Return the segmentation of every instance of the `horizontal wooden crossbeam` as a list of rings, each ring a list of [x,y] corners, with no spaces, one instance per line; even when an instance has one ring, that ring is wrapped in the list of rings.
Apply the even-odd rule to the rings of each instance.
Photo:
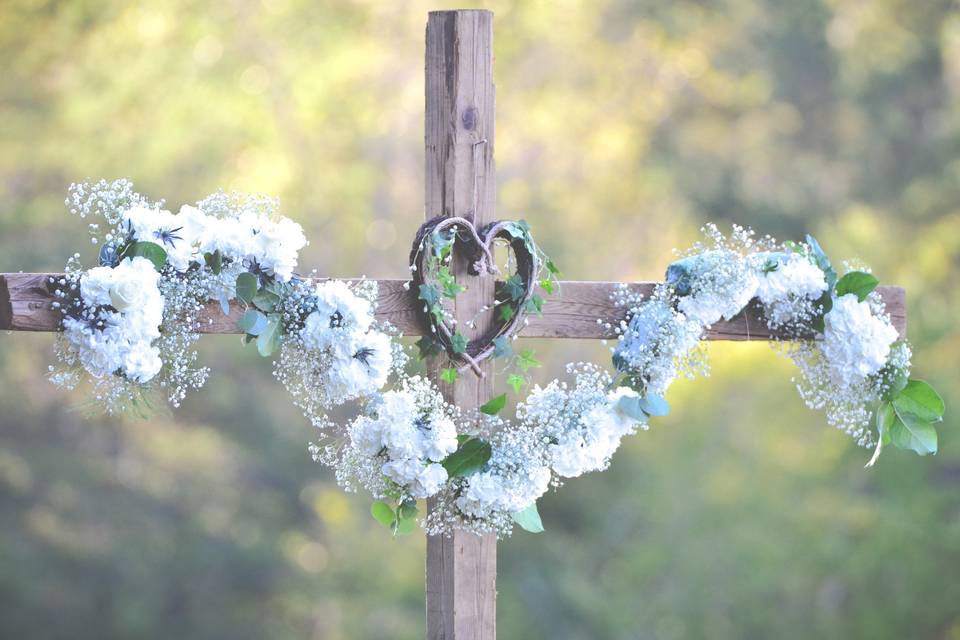
[[[528,324],[520,333],[521,337],[541,338],[609,339],[616,336],[606,323],[616,326],[625,316],[625,310],[612,304],[610,296],[617,284],[612,282],[566,281],[560,283],[559,293],[547,295],[542,316],[530,315]],[[47,279],[61,274],[8,273],[0,275],[0,330],[33,331],[57,331],[59,314],[51,305],[53,298],[46,287]],[[415,307],[423,302],[417,300],[415,293],[404,288],[404,280],[379,280],[380,296],[376,315],[380,320],[389,321],[405,335],[414,336],[422,335],[422,328],[416,320]],[[761,317],[758,308],[751,307],[734,319],[715,324],[706,337],[711,340],[768,340],[779,336],[769,331]],[[235,304],[227,317],[216,302],[209,304],[201,316],[201,332],[213,334],[240,334],[237,323],[243,309]],[[902,337],[906,334],[905,296],[903,288],[889,286],[878,288],[893,322]],[[649,296],[656,283],[638,282],[627,285],[634,290]],[[605,324],[598,324],[597,318],[602,318]]]

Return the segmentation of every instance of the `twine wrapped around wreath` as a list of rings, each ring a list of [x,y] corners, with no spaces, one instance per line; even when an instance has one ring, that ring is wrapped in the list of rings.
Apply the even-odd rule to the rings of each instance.
[[[505,240],[513,252],[516,265],[516,272],[522,284],[522,294],[517,300],[510,297],[503,299],[502,287],[498,287],[496,307],[509,304],[513,311],[508,320],[497,317],[482,334],[470,340],[463,351],[455,352],[453,338],[456,329],[446,320],[438,320],[426,302],[417,307],[417,317],[425,328],[429,328],[433,336],[461,371],[470,368],[480,377],[485,376],[478,364],[494,354],[496,338],[514,336],[525,324],[528,302],[533,296],[540,267],[539,258],[526,237],[519,236],[511,230],[518,224],[511,221],[497,221],[477,230],[470,220],[460,217],[446,217],[438,216],[426,222],[418,229],[411,249],[410,260],[413,290],[419,292],[422,285],[433,285],[427,263],[433,252],[433,244],[439,233],[449,230],[455,232],[451,254],[463,250],[469,263],[468,271],[471,275],[482,277],[500,275],[491,250],[496,239]]]

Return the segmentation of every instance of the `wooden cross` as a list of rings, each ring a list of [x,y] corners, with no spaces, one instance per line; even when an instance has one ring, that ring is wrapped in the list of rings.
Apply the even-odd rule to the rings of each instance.
[[[425,211],[427,220],[439,214],[469,218],[478,227],[495,219],[494,119],[495,97],[492,69],[493,14],[487,10],[431,11],[426,28]],[[458,532],[449,537],[427,537],[426,586],[427,638],[452,640],[491,639],[495,637],[496,538]],[[530,317],[521,337],[550,338],[615,339],[612,328],[625,318],[625,310],[614,305],[610,298],[617,282],[565,281],[544,306],[542,315]],[[57,331],[60,314],[51,307],[52,298],[45,285],[50,274],[0,273],[0,329],[19,331]],[[376,315],[410,336],[422,335],[424,328],[416,320],[415,309],[423,303],[399,280],[379,280],[380,296]],[[447,400],[465,409],[475,408],[492,397],[493,366],[489,359],[481,364],[487,375],[482,379],[468,372],[451,385],[438,380],[439,361],[431,365],[431,373]],[[457,298],[453,312],[462,328],[485,305],[493,306],[495,284],[491,279],[473,278],[466,273],[466,263],[454,260],[454,273],[470,287]],[[767,340],[779,337],[768,330],[757,309],[752,307],[732,320],[716,323],[706,336],[711,340]],[[235,305],[225,317],[217,303],[211,303],[202,316],[201,333],[242,333],[236,323],[243,311]],[[904,291],[897,287],[880,287],[880,293],[898,333],[905,335]],[[656,283],[638,282],[627,285],[644,294],[651,293]],[[472,335],[483,332],[490,312],[482,316]],[[482,153],[474,152],[480,142]]]

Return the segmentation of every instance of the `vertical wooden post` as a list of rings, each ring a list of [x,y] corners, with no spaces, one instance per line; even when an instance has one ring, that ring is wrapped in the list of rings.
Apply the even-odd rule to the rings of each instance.
[[[478,227],[495,219],[494,117],[495,100],[492,73],[493,14],[488,11],[466,10],[430,12],[426,32],[426,120],[425,125],[426,169],[426,219],[441,215],[469,218]],[[458,532],[449,537],[427,537],[426,585],[427,637],[432,640],[491,640],[495,638],[496,538]],[[455,254],[453,268],[459,280],[469,288],[457,298],[454,312],[461,332],[470,337],[465,325],[485,305],[493,305],[494,279],[467,276],[467,263]],[[493,367],[489,359],[483,366],[486,376],[481,379],[468,370],[452,385],[439,383],[447,400],[464,409],[475,408],[490,398],[493,384]],[[489,317],[481,317],[474,333],[482,331]],[[435,381],[437,370],[431,366]]]

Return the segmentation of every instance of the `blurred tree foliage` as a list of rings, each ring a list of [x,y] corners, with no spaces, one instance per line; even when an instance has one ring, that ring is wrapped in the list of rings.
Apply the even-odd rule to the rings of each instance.
[[[960,15],[955,2],[892,0],[556,0],[488,4],[496,13],[499,203],[503,216],[524,216],[569,278],[652,279],[704,221],[737,222],[783,237],[815,232],[832,255],[861,257],[885,281],[907,286],[917,375],[935,381],[951,408],[960,402],[957,268],[960,240]],[[87,177],[130,177],[148,195],[189,203],[220,187],[276,194],[313,240],[302,263],[331,275],[402,274],[408,239],[422,220],[422,47],[426,2],[263,0],[194,1],[6,0],[0,11],[0,270],[55,270],[86,236],[61,205],[67,183]],[[609,472],[577,480],[542,502],[546,535],[519,535],[501,545],[499,620],[503,638],[960,638],[960,452],[950,411],[936,459],[889,451],[873,471],[860,468],[869,455],[801,406],[789,383],[790,367],[763,345],[718,345],[713,379],[677,384],[670,397],[676,411],[620,450]],[[67,407],[83,400],[58,393],[43,381],[51,336],[22,334],[0,338],[0,636],[39,638],[417,638],[423,634],[422,536],[393,541],[369,516],[367,499],[343,494],[304,451],[312,432],[270,376],[270,365],[229,338],[207,338],[204,351],[215,375],[177,414],[145,422],[83,417]],[[606,357],[600,344],[535,345],[549,357],[541,376],[555,375],[567,359]]]

